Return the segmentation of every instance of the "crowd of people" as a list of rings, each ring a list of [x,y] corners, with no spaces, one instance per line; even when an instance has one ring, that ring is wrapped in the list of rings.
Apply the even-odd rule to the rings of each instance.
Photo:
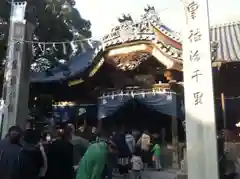
[[[164,169],[162,167],[163,145],[159,134],[151,134],[146,130],[142,132],[133,130],[134,131],[124,130],[124,126],[119,129],[107,133],[103,130],[100,135],[95,127],[91,128],[90,137],[81,137],[76,135],[75,127],[71,124],[66,124],[57,128],[52,128],[52,132],[45,132],[37,130],[31,121],[28,121],[24,130],[18,126],[12,126],[8,131],[7,135],[0,142],[0,178],[3,179],[112,179],[114,174],[119,174],[126,179],[141,179],[142,171],[150,168],[159,171]],[[236,178],[236,166],[232,160],[226,160],[225,157],[219,157],[221,178]],[[82,126],[79,131],[86,131],[86,126]],[[79,148],[79,141],[82,141]],[[224,152],[219,151],[219,155]],[[219,146],[219,149],[224,148]]]
[[[74,147],[73,138],[78,138],[74,134],[75,129],[72,124],[66,124],[66,125],[54,130],[54,133],[45,133],[38,131],[29,120],[24,130],[18,126],[14,126],[9,129],[7,135],[0,142],[0,173],[1,179],[75,179],[111,179],[114,171],[119,173],[125,177],[123,178],[128,178],[130,172],[133,178],[140,179],[141,177],[141,171],[151,163],[155,163],[155,170],[161,170],[161,164],[160,160],[161,150],[159,140],[152,137],[146,130],[141,134],[138,132],[128,132],[121,130],[114,132],[110,135],[97,135],[96,130],[92,130],[93,134],[90,141],[86,145],[86,149],[81,152],[81,157],[76,159],[76,150],[83,150]]]
[[[159,136],[155,136],[151,135],[148,131],[144,131],[142,134],[137,131],[126,132],[126,131],[122,129],[114,133],[113,131],[111,135],[104,136],[104,138],[99,138],[91,144],[87,151],[80,162],[78,171],[77,172],[77,179],[81,179],[98,178],[100,179],[105,178],[111,179],[114,172],[112,171],[118,171],[119,174],[126,178],[140,179],[142,171],[151,165],[155,166],[153,168],[158,171],[162,169],[161,162],[161,145],[160,141]]]
[[[50,134],[43,134],[34,128],[34,127],[29,120],[25,129],[24,130],[18,126],[12,126],[8,131],[7,135],[0,142],[0,173],[1,179],[58,179],[69,179],[74,178],[73,159],[73,146],[71,142],[71,138],[73,130],[71,126],[67,126],[63,129],[56,130],[56,134],[53,139]]]

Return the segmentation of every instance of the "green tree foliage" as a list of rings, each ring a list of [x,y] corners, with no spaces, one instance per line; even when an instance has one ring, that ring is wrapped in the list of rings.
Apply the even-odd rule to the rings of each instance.
[[[33,35],[32,40],[37,41],[34,45],[34,55],[33,62],[40,62],[44,57],[49,63],[49,68],[56,66],[59,62],[64,60],[67,61],[71,55],[81,52],[82,42],[75,43],[71,44],[69,43],[65,44],[57,43],[53,45],[49,44],[44,45],[42,44],[38,44],[37,42],[56,42],[69,41],[69,42],[83,39],[91,37],[91,33],[90,29],[91,25],[90,21],[83,19],[80,15],[78,11],[74,6],[76,1],[72,0],[27,0],[28,4],[26,10],[26,19],[30,22],[36,26],[36,28]],[[8,27],[11,7],[10,0],[0,0],[0,18],[3,23],[0,27],[0,60],[3,60],[5,58],[6,54],[8,31]],[[75,47],[73,52],[72,48],[73,50],[73,45]],[[3,25],[4,22],[8,24]]]

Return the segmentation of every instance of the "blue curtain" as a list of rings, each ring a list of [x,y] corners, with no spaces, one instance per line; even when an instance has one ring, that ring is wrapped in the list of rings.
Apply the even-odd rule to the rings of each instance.
[[[151,94],[146,94],[145,96],[139,95],[136,96],[136,99],[140,102],[145,105],[149,108],[161,113],[172,116],[177,116],[177,105],[176,94],[170,93],[161,93],[155,94],[149,93]]]
[[[122,95],[117,95],[113,97],[110,96],[101,98],[99,99],[98,114],[98,119],[101,119],[109,116],[113,114],[114,113],[127,102],[132,99],[133,99],[137,100],[145,105],[149,108],[157,111],[164,114],[172,116],[180,117],[182,114],[182,108],[177,106],[179,106],[182,104],[178,104],[176,94],[170,92],[168,93],[149,93]]]
[[[121,107],[127,102],[131,99],[131,97],[126,95],[118,95],[120,96],[116,96],[112,97],[111,96],[107,97],[104,97],[99,99],[98,110],[98,119],[101,119],[109,116],[113,114]]]

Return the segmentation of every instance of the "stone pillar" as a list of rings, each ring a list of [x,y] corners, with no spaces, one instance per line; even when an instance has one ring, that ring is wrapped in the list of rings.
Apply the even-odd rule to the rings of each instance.
[[[16,124],[19,125],[25,125],[26,120],[29,112],[28,106],[30,78],[30,72],[32,53],[32,47],[31,49],[32,44],[26,43],[22,44],[23,48],[19,61],[19,64],[18,69],[19,69],[17,81],[18,87],[17,105],[16,118]],[[30,41],[31,41],[32,37],[33,29],[34,31],[35,26],[30,23],[26,22],[25,35],[25,40]]]
[[[14,125],[18,125],[23,126],[27,118],[28,112],[28,103],[29,89],[30,67],[31,57],[29,51],[28,45],[31,45],[23,41],[26,40],[31,40],[31,36],[34,29],[33,25],[26,23],[25,16],[26,2],[22,3],[12,3],[12,10],[11,14],[9,35],[7,57],[7,61],[5,67],[4,81],[3,88],[3,98],[5,106],[4,110],[2,130],[2,138],[4,138],[9,128]]]
[[[12,4],[11,14],[10,21],[10,25],[8,43],[7,56],[6,60],[4,77],[3,92],[3,99],[6,107],[4,109],[3,120],[2,137],[4,137],[7,133],[8,128],[14,125],[16,125],[17,121],[17,107],[19,92],[18,94],[19,76],[21,63],[23,51],[23,45],[22,41],[24,40],[25,30],[25,22],[26,22],[24,18],[25,14],[26,3],[21,3],[17,4]]]

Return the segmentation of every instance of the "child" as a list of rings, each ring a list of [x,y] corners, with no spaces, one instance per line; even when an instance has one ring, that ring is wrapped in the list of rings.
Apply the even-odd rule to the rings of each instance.
[[[136,149],[131,159],[132,169],[133,179],[141,179],[141,171],[143,168],[143,162],[141,158],[141,152],[139,148],[136,148]]]
[[[152,159],[154,163],[155,169],[157,170],[161,170],[162,167],[161,166],[160,158],[161,154],[161,149],[159,144],[157,143],[155,144],[154,145],[152,149],[153,155]]]

